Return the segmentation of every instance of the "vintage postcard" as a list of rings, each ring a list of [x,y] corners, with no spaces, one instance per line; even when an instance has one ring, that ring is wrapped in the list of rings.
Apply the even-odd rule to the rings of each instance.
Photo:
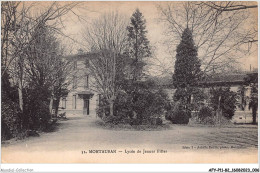
[[[258,163],[258,2],[252,1],[129,1],[24,1],[20,2],[10,1],[1,1],[1,163],[187,163]]]

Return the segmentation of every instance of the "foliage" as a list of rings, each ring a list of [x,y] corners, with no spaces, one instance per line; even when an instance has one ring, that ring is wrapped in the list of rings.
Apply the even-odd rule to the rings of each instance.
[[[144,65],[143,58],[149,57],[151,54],[151,49],[149,43],[149,41],[146,36],[147,32],[146,27],[146,21],[143,16],[139,9],[136,9],[131,18],[130,24],[127,28],[128,34],[128,46],[126,52],[126,53],[132,60],[131,66],[132,70],[132,74],[131,74],[134,81],[139,80],[141,79]]]
[[[97,108],[96,107],[96,112],[97,116],[101,118],[101,119],[105,117],[110,115],[109,103],[108,102],[105,98],[101,96],[99,100],[99,104]]]
[[[183,32],[181,41],[177,48],[177,52],[176,56],[175,67],[173,78],[173,83],[176,88],[184,88],[190,86],[196,86],[201,76],[201,72],[200,67],[201,65],[199,60],[197,56],[198,55],[196,46],[195,45],[193,39],[192,34],[189,28],[186,28]]]
[[[192,94],[192,100],[190,106],[192,111],[198,111],[203,107],[205,106],[204,100],[208,99],[208,96],[204,93],[203,89],[195,87],[193,87]]]
[[[103,119],[104,122],[110,124],[114,124],[115,125],[120,123],[121,121],[121,117],[117,116],[105,116]]]
[[[172,123],[177,124],[188,124],[189,120],[189,119],[191,116],[191,111],[188,110],[183,108],[183,104],[182,106],[181,102],[175,102],[175,103],[171,105],[171,109],[168,109],[166,113],[166,119],[171,121]]]
[[[249,25],[249,23],[255,23],[252,21],[257,21],[257,17],[253,14],[255,9],[247,9],[247,6],[254,5],[256,9],[258,5],[254,2],[230,1],[200,2],[202,3],[188,1],[177,5],[176,3],[170,2],[163,3],[157,6],[161,15],[160,20],[164,25],[165,33],[167,41],[165,45],[169,48],[171,54],[175,52],[176,40],[181,40],[181,35],[184,29],[188,27],[193,32],[195,44],[200,51],[198,57],[200,58],[203,65],[202,70],[206,73],[214,71],[219,72],[228,71],[238,68],[237,65],[242,54],[247,55],[253,52],[257,49],[257,30],[256,25]],[[238,10],[231,10],[236,9]]]
[[[229,125],[227,126],[232,126],[233,124],[230,120],[223,116],[218,117],[216,116],[207,116],[202,119],[198,118],[198,116],[195,116],[191,118],[189,122],[189,125],[194,125],[196,126],[200,124],[201,125],[207,125],[220,126],[224,126]]]
[[[31,85],[31,87],[24,90],[24,111],[23,115],[24,115],[23,127],[27,129],[36,130],[47,130],[48,126],[48,122],[51,118],[51,116],[49,110],[49,99],[48,97],[50,92],[46,86],[35,86]]]
[[[2,96],[2,112],[3,114],[2,129],[4,128],[5,133],[10,133],[9,137],[16,137],[17,133],[26,134],[26,131],[41,130],[47,129],[50,122],[50,111],[53,105],[53,100],[63,96],[66,89],[65,79],[66,77],[65,73],[67,65],[62,60],[62,53],[61,46],[56,34],[63,34],[60,29],[61,23],[61,17],[69,12],[78,3],[70,3],[62,5],[56,1],[46,6],[38,13],[31,13],[36,10],[33,4],[24,2],[4,2],[1,7],[3,20],[1,29],[3,36],[1,39],[2,43],[1,52],[1,74],[2,88],[1,92]],[[19,131],[14,131],[14,129]]]
[[[214,114],[212,108],[211,108],[207,106],[203,106],[200,110],[198,114],[198,118],[202,119],[200,120],[202,121],[206,119],[207,117],[211,117],[215,115]]]
[[[122,80],[121,74],[123,74],[124,64],[125,64],[123,54],[125,50],[127,38],[127,29],[126,31],[127,24],[127,20],[122,16],[120,14],[111,12],[112,13],[107,13],[94,20],[92,25],[88,25],[84,33],[84,38],[86,42],[91,48],[93,52],[88,60],[86,60],[86,64],[90,72],[95,80],[94,85],[95,90],[99,93],[101,93],[104,100],[109,103],[110,110],[109,110],[111,117],[114,113],[114,101],[117,96],[117,92],[119,91],[121,82],[117,82]],[[101,108],[100,110],[106,110]]]
[[[244,79],[246,84],[251,87],[250,97],[249,102],[249,109],[252,109],[253,123],[254,124],[256,124],[256,117],[258,106],[258,73],[251,73],[253,74],[248,74],[248,76]]]
[[[196,94],[197,98],[200,98],[198,90],[196,87],[201,76],[201,72],[200,67],[201,65],[199,60],[197,56],[198,55],[196,46],[195,45],[193,39],[192,34],[189,28],[187,28],[183,31],[182,35],[182,39],[180,43],[177,48],[177,51],[175,64],[175,68],[173,76],[173,85],[177,88],[175,93],[174,96],[174,100],[180,102],[183,106],[179,109],[172,112],[176,116],[178,120],[179,115],[176,114],[181,114],[185,118],[182,122],[187,122],[186,114],[189,115],[189,110],[190,112],[192,108],[191,101],[192,95]],[[186,109],[182,112],[181,109]],[[195,108],[196,104],[192,106]]]
[[[226,118],[231,119],[234,115],[236,109],[237,95],[235,92],[231,91],[230,92],[230,87],[219,87],[215,88],[211,88],[210,91],[211,95],[210,100],[210,105],[214,110],[215,111],[219,109],[222,110],[223,114]]]
[[[17,136],[21,132],[21,128],[20,123],[21,125],[21,113],[19,107],[17,103],[18,97],[17,89],[16,88],[11,86],[10,81],[9,82],[10,77],[8,72],[6,72],[2,74],[1,83],[1,129],[2,133],[1,138],[2,140],[6,140]],[[3,73],[3,66],[1,69]]]
[[[2,97],[1,106],[1,133],[2,131],[1,138],[3,140],[7,140],[14,137],[17,137],[18,135],[21,131],[21,125],[20,127],[21,121],[21,113],[18,104],[12,101],[8,98],[7,97],[5,98]]]
[[[156,125],[162,124],[160,117],[164,112],[165,108],[168,98],[166,93],[162,90],[154,89],[150,86],[154,86],[154,83],[150,81],[145,81],[143,82],[137,82],[133,85],[129,85],[126,91],[122,90],[118,94],[115,100],[114,111],[114,115],[109,118],[106,116],[110,115],[109,110],[108,102],[102,99],[101,104],[97,110],[98,116],[101,117],[104,121],[116,123],[120,122],[121,123],[125,123],[133,125],[150,124],[158,124]]]
[[[134,114],[133,113],[133,106],[132,99],[131,95],[126,93],[126,92],[121,90],[118,94],[116,99],[115,102],[115,108],[114,112],[116,116],[122,117],[124,119],[133,118]]]
[[[133,109],[137,114],[137,119],[141,120],[142,121],[146,119],[150,119],[151,117],[158,116],[163,113],[167,99],[167,94],[162,91],[164,90],[153,90],[152,87],[154,83],[150,81],[146,81],[148,82],[140,82],[134,85],[134,92],[131,93],[132,97]]]
[[[197,87],[188,87],[184,88],[180,88],[176,89],[175,93],[174,94],[173,100],[176,102],[180,102],[183,106],[182,108],[185,109],[192,111],[198,111],[204,104],[204,99],[206,99],[206,95],[203,91],[203,90]]]
[[[12,87],[10,81],[9,81],[11,78],[8,72],[4,72],[6,73],[2,74],[1,81],[1,93],[2,101],[5,101],[5,99],[9,99],[14,102],[17,102],[18,98],[18,94],[17,89],[16,87]],[[2,66],[1,70],[3,73],[3,69],[4,69]]]
[[[243,85],[239,87],[237,93],[238,96],[241,101],[238,102],[237,105],[242,111],[245,111],[246,105],[248,104],[248,100],[249,98],[245,95],[247,88]]]

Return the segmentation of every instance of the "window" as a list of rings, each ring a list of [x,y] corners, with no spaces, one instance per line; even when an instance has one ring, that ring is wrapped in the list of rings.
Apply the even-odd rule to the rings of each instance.
[[[76,70],[77,68],[77,61],[74,61],[73,69]]]
[[[84,88],[87,89],[89,88],[89,75],[86,75],[85,77],[85,81]]]
[[[75,89],[77,88],[77,80],[76,76],[73,76],[73,87],[72,85],[73,89]]]
[[[62,101],[62,108],[65,109],[66,109],[66,98],[63,98]]]
[[[73,99],[72,104],[73,109],[76,109],[76,95],[73,95]]]

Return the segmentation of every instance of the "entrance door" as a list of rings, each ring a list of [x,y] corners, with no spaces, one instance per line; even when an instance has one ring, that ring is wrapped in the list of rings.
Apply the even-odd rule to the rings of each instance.
[[[89,99],[84,99],[84,104],[83,111],[83,115],[89,115]]]

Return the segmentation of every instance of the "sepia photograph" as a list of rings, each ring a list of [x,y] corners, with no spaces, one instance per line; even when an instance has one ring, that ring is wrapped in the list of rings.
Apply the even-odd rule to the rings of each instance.
[[[258,163],[258,1],[18,1],[1,1],[1,162],[5,164],[24,163],[54,164],[64,163],[68,164],[77,163],[108,163],[113,164],[126,163],[217,164]]]

